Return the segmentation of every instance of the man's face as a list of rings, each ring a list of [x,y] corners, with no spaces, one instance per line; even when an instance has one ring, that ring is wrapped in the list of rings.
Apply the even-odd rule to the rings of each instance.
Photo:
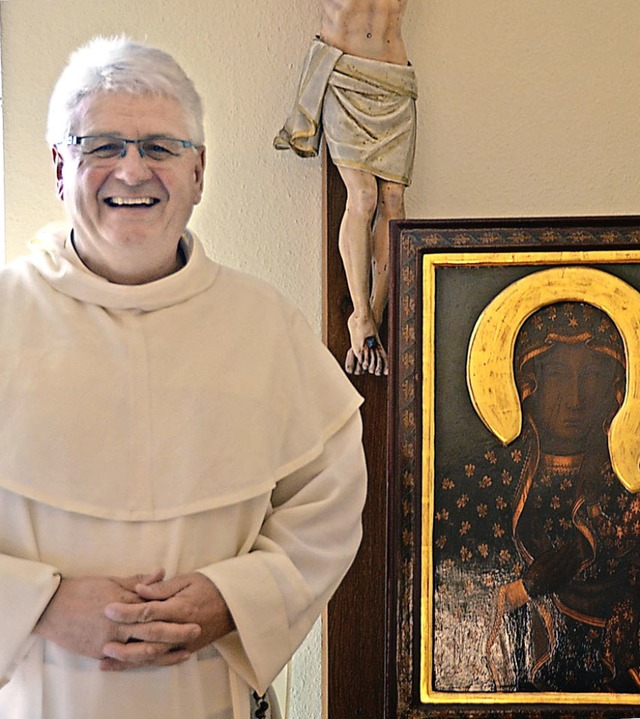
[[[201,199],[204,167],[204,149],[186,148],[179,156],[160,162],[141,157],[136,145],[128,145],[126,156],[103,160],[82,154],[78,147],[54,148],[59,195],[63,199],[74,228],[74,237],[79,254],[95,272],[108,276],[109,265],[127,256],[146,256],[151,259],[166,254],[175,256],[178,241],[186,226],[194,206]],[[138,139],[157,135],[192,140],[184,113],[177,100],[146,94],[118,93],[97,93],[85,99],[77,115],[79,119],[72,132],[78,136],[107,134],[129,139]]]
[[[571,345],[560,343],[535,359],[536,390],[529,399],[531,415],[538,426],[542,450],[552,454],[566,455],[583,453],[587,448],[590,439],[603,437],[603,426],[617,406],[615,398],[615,381],[619,370],[617,362],[611,357],[594,351],[582,344]]]

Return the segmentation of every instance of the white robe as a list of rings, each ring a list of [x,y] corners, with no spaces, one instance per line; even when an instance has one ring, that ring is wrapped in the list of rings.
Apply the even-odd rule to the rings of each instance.
[[[188,233],[181,241],[189,260],[181,270],[157,282],[136,286],[114,285],[86,270],[65,235],[49,235],[32,254],[0,272],[0,549],[0,707],[0,719],[129,719],[152,716],[156,719],[248,719],[250,686],[263,693],[304,637],[350,565],[360,540],[365,478],[358,409],[361,399],[297,311],[269,286],[208,260],[199,242]],[[216,584],[230,608],[237,630],[180,665],[123,672],[100,672],[97,660],[75,655],[30,633],[63,576],[127,575],[153,571],[164,566],[168,576],[200,570]]]

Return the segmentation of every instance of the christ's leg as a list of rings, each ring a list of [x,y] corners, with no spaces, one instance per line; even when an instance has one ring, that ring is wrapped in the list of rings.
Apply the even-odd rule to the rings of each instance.
[[[377,326],[381,325],[385,308],[388,302],[389,288],[390,220],[405,219],[404,198],[405,186],[400,183],[378,180],[378,201],[377,212],[372,235],[372,270],[371,299],[370,303],[374,320]]]
[[[339,235],[339,246],[354,310],[348,321],[351,346],[345,362],[347,372],[357,374],[367,372],[378,375],[386,373],[387,367],[386,353],[380,341],[377,325],[371,308],[371,275],[373,246],[372,225],[376,210],[378,195],[378,182],[372,174],[350,168],[338,167],[347,190],[347,200]]]

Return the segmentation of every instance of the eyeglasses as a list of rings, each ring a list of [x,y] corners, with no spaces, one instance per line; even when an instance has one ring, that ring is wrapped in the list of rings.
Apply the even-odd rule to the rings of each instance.
[[[126,156],[128,145],[136,145],[140,157],[158,161],[164,161],[179,156],[185,148],[196,147],[191,141],[161,136],[133,140],[110,135],[96,135],[78,136],[70,135],[61,144],[78,147],[83,154],[98,159],[105,159],[122,158]]]

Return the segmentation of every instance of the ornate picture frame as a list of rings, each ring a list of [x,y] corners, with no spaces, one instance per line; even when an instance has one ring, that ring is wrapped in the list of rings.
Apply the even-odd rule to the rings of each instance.
[[[640,635],[628,639],[637,628],[634,599],[625,605],[627,589],[635,597],[636,552],[640,568],[640,521],[634,526],[640,452],[635,361],[640,340],[640,217],[597,217],[402,221],[392,225],[392,285],[390,312],[389,470],[387,588],[386,719],[415,719],[461,717],[583,717],[608,719],[640,716],[640,677],[628,652],[637,649],[640,673]],[[610,462],[585,461],[591,450],[582,452],[579,467],[544,465],[558,455],[565,464],[574,453],[570,438],[554,450],[554,430],[537,430],[555,410],[542,410],[543,380],[551,387],[546,361],[564,351],[585,354],[615,373],[599,381],[619,416],[596,421],[605,428],[580,441],[587,447],[609,447]],[[576,418],[564,420],[569,433],[576,431]],[[569,384],[569,375],[561,375],[560,395]]]

